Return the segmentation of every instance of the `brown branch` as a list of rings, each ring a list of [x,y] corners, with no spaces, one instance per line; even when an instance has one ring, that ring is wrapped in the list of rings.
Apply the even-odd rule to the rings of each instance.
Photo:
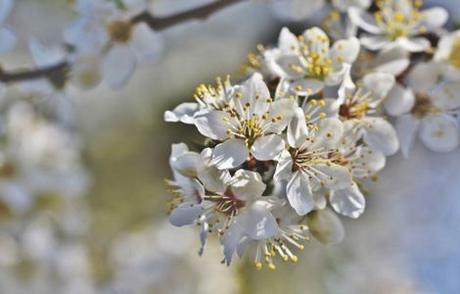
[[[247,0],[221,0],[194,8],[190,10],[164,17],[157,17],[153,15],[146,11],[136,16],[132,20],[132,22],[135,23],[143,22],[149,25],[152,30],[160,31],[181,23],[196,19],[206,19],[211,15],[225,8],[238,3],[242,2]]]
[[[194,19],[205,19],[211,15],[227,7],[248,0],[222,0],[210,3],[182,12],[168,16],[162,17],[158,17],[153,15],[147,11],[143,12],[132,18],[131,22],[135,24],[143,22],[147,24],[152,29],[156,31],[160,31]],[[0,82],[7,83],[44,78],[51,78],[57,75],[65,73],[70,70],[70,64],[65,61],[51,66],[27,70],[29,69],[7,72],[0,68]]]
[[[17,82],[26,80],[30,80],[42,78],[55,76],[58,74],[64,73],[68,71],[70,67],[70,64],[64,61],[55,65],[50,66],[46,67],[28,70],[20,70],[9,72],[3,71],[5,70],[0,69],[0,81],[6,83]]]

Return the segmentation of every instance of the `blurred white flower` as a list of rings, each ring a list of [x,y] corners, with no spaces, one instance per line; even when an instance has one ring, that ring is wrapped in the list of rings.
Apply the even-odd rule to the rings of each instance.
[[[2,149],[2,165],[3,175],[0,181],[0,189],[3,190],[2,197],[13,211],[25,212],[32,206],[36,198],[44,194],[58,195],[63,198],[80,196],[87,189],[88,181],[86,173],[82,165],[80,155],[80,144],[73,134],[69,133],[64,129],[45,120],[28,104],[20,102],[13,105],[7,114],[5,136],[6,145]]]
[[[400,45],[409,52],[420,52],[429,50],[431,47],[429,40],[419,35],[429,32],[435,32],[441,28],[447,21],[448,15],[447,11],[439,7],[435,7],[420,11],[419,9],[423,1],[403,0],[385,0],[377,2],[379,10],[372,15],[355,7],[350,8],[348,12],[350,19],[359,27],[368,33],[361,36],[360,40],[362,45],[368,49],[373,50],[380,50],[396,44]]]
[[[460,88],[460,80],[453,80],[448,76],[444,75],[446,67],[441,63],[431,61],[417,64],[408,75],[407,80],[408,89],[398,85],[392,91],[387,99],[389,100],[385,106],[390,114],[397,116],[396,127],[401,144],[402,152],[407,158],[415,138],[417,134],[426,147],[434,151],[439,152],[447,152],[451,151],[457,147],[459,142],[458,123],[456,120],[456,116],[460,110],[460,95],[458,95]]]
[[[107,82],[110,87],[117,90],[123,87],[132,75],[139,64],[157,59],[163,47],[162,41],[159,34],[155,32],[145,23],[133,23],[132,18],[149,8],[146,0],[125,0],[108,2],[101,0],[78,0],[75,4],[76,11],[80,14],[80,18],[68,27],[65,31],[65,40],[83,55],[98,53],[103,53],[103,59],[101,63],[103,80]]]
[[[308,29],[298,38],[286,28],[283,28],[280,34],[279,42],[280,54],[274,58],[275,70],[283,80],[282,83],[286,83],[296,94],[306,96],[312,95],[321,91],[325,85],[336,85],[346,79],[350,71],[351,65],[356,59],[360,50],[359,41],[355,38],[336,41],[330,49],[329,38],[324,31],[317,27]]]
[[[372,1],[373,0],[332,0],[332,5],[342,12],[346,12],[350,7],[354,7],[365,10],[366,9],[371,5]]]
[[[5,22],[8,17],[9,16],[14,5],[14,0],[1,0],[0,3],[0,54],[4,54],[11,51],[15,46],[17,41],[16,36],[9,28],[5,26]]]
[[[298,21],[305,20],[313,15],[325,5],[325,0],[267,0],[274,15],[283,20]]]

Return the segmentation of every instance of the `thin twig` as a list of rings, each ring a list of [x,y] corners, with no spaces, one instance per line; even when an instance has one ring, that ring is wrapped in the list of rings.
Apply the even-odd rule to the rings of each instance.
[[[143,22],[147,24],[152,30],[161,31],[179,24],[187,22],[194,19],[205,19],[211,15],[230,6],[248,0],[223,0],[207,4],[182,12],[168,16],[162,17],[158,17],[153,15],[147,11],[143,12],[132,18],[131,22],[135,24]],[[41,68],[20,70],[8,72],[0,68],[0,82],[9,83],[42,78],[47,78],[68,72],[71,66],[66,60],[55,65],[45,67]]]

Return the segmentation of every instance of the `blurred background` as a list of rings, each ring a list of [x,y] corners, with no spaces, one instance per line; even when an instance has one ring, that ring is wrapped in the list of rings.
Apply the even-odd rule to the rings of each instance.
[[[168,224],[166,203],[169,198],[164,186],[164,178],[171,177],[168,162],[171,143],[192,142],[197,135],[187,126],[163,123],[163,112],[185,101],[192,101],[195,87],[201,83],[212,83],[216,77],[231,74],[237,78],[241,63],[257,45],[274,43],[281,27],[286,25],[299,32],[309,23],[287,23],[276,19],[264,3],[242,3],[211,16],[207,21],[193,21],[162,32],[165,48],[163,55],[158,62],[141,67],[123,90],[115,92],[102,85],[95,90],[71,96],[68,101],[74,108],[83,148],[83,160],[89,172],[88,192],[83,201],[87,229],[83,242],[55,253],[52,258],[59,260],[58,273],[68,272],[70,282],[58,287],[42,276],[32,279],[34,266],[23,265],[19,279],[8,276],[5,270],[0,273],[0,293],[297,293],[457,293],[460,288],[460,230],[458,226],[460,222],[460,149],[448,154],[434,154],[418,144],[409,160],[404,160],[400,154],[390,158],[378,181],[370,187],[367,210],[359,220],[344,220],[347,234],[344,242],[337,245],[325,246],[313,241],[308,244],[296,265],[280,264],[276,271],[256,271],[250,259],[237,261],[229,268],[220,264],[221,257],[217,240],[211,241],[203,257],[197,257],[198,241],[197,230],[175,228]],[[26,42],[30,37],[37,37],[47,43],[61,43],[63,29],[75,15],[66,0],[19,0],[8,22],[18,35],[19,41],[17,50],[1,59],[6,69],[31,65]],[[183,0],[154,0],[154,12],[160,15],[179,11],[207,1]],[[427,3],[448,6],[453,18],[460,17],[460,4],[445,0]],[[42,244],[43,236],[36,232],[32,240]],[[0,242],[0,251],[8,249],[8,242]]]

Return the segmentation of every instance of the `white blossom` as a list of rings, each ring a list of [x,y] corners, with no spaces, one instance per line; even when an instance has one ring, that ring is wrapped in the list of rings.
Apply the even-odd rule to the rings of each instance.
[[[348,10],[350,20],[362,29],[367,32],[360,37],[361,44],[366,48],[372,50],[380,50],[392,45],[397,44],[410,52],[420,52],[429,50],[431,46],[429,41],[421,35],[427,32],[435,32],[443,26],[447,22],[448,16],[447,11],[439,7],[435,7],[419,11],[422,1],[402,0],[385,0],[383,1],[378,1],[378,11],[372,14],[353,7]]]
[[[83,54],[105,53],[101,63],[102,77],[110,87],[116,90],[124,86],[130,78],[138,65],[144,62],[156,60],[163,47],[161,37],[144,23],[133,23],[131,19],[148,8],[147,1],[133,1],[123,0],[117,2],[111,2],[100,0],[78,0],[75,4],[75,9],[80,14],[80,18],[70,25],[65,32],[65,39]]]
[[[460,88],[460,81],[451,79],[449,75],[444,75],[446,66],[435,61],[431,61],[417,64],[408,75],[407,80],[407,88],[398,85],[393,89],[388,98],[389,102],[385,105],[389,113],[397,116],[396,127],[401,144],[401,148],[404,155],[408,157],[415,138],[417,134],[421,141],[430,149],[437,152],[448,152],[456,148],[459,140],[458,125],[456,118],[460,105],[460,96],[458,92]]]
[[[308,29],[298,38],[287,29],[285,27],[281,32],[278,46],[283,53],[275,57],[276,69],[279,76],[283,79],[282,83],[287,83],[294,92],[299,95],[310,95],[315,94],[322,90],[325,85],[336,85],[346,79],[349,74],[351,65],[357,57],[360,49],[358,40],[354,37],[347,39],[336,41],[330,49],[329,37],[318,27]]]

